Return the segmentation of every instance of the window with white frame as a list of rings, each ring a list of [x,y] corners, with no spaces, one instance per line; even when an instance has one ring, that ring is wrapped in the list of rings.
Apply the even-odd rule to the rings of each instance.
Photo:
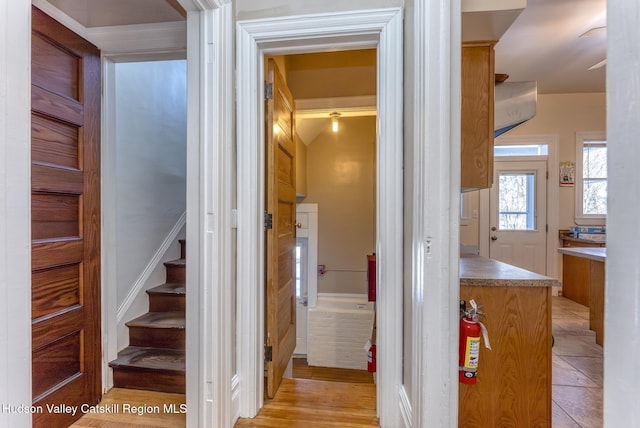
[[[605,132],[582,132],[576,134],[576,187],[575,220],[576,224],[604,224],[607,212],[607,144]]]

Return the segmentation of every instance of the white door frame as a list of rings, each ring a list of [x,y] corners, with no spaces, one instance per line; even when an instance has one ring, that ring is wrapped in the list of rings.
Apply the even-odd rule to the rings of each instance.
[[[231,0],[178,0],[187,12],[187,114],[187,268],[186,283],[187,297],[186,328],[186,377],[187,427],[232,427],[237,414],[237,383],[233,375],[233,262],[232,231],[233,221],[232,204],[234,176],[233,161],[233,88],[234,84],[233,63],[233,8]]]
[[[400,427],[399,393],[402,382],[402,340],[403,228],[402,224],[403,196],[403,114],[403,42],[402,9],[394,8],[238,21],[236,35],[238,84],[237,93],[238,208],[238,247],[237,294],[238,304],[238,366],[240,383],[240,416],[254,417],[263,404],[264,284],[264,237],[263,231],[264,193],[263,58],[265,54],[276,55],[318,51],[377,48],[378,83],[377,88],[378,105],[377,184],[377,226],[378,284],[383,284],[378,291],[378,413],[382,426]]]
[[[559,255],[556,250],[560,246],[558,233],[559,227],[559,165],[558,161],[559,135],[519,135],[517,136],[504,136],[495,140],[495,145],[511,145],[544,144],[548,145],[547,168],[549,176],[547,183],[547,222],[549,229],[547,234],[546,257],[547,271],[546,276],[558,279]],[[489,215],[489,189],[480,190],[479,246],[480,256],[489,257],[489,230],[490,226]]]
[[[296,213],[303,213],[307,214],[306,225],[303,224],[303,229],[299,231],[298,237],[303,237],[308,240],[307,251],[307,259],[308,263],[307,274],[307,285],[308,307],[315,307],[317,302],[317,276],[316,269],[318,258],[318,204],[314,203],[297,204]]]

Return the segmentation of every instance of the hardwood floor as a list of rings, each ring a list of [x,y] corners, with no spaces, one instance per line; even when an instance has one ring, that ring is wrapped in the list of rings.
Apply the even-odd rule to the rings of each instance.
[[[183,411],[187,408],[180,405],[185,405],[185,395],[141,390],[114,388],[104,395],[96,410],[102,410],[106,413],[87,413],[71,427],[78,428],[140,428],[144,427],[171,428],[177,428],[186,427],[186,415]]]
[[[376,388],[374,384],[323,381],[303,379],[284,379],[275,397],[267,402],[254,419],[240,419],[234,427],[298,427],[302,428],[359,427],[380,427],[376,415]]]
[[[309,367],[304,359],[296,359],[294,366],[294,376],[307,379],[285,379],[275,398],[266,402],[264,407],[255,419],[244,419],[237,422],[236,427],[312,427],[316,428],[335,427],[379,427],[376,415],[376,392],[372,374],[365,371],[314,367]],[[175,428],[186,427],[186,415],[181,412],[185,403],[185,395],[129,389],[115,388],[105,394],[97,408],[105,413],[87,413],[71,427],[78,428],[127,428],[158,427]]]
[[[309,366],[307,362],[306,358],[293,357],[293,378],[301,379],[320,380],[338,382],[363,383],[373,384],[373,374],[365,370],[360,370]]]

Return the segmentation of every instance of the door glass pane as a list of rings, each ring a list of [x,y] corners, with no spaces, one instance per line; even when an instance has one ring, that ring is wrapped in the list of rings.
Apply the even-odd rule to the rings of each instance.
[[[534,143],[530,145],[494,145],[494,156],[498,157],[505,156],[548,156],[548,145],[544,144],[535,145]]]
[[[500,230],[535,230],[535,173],[500,173],[498,184],[498,226]]]

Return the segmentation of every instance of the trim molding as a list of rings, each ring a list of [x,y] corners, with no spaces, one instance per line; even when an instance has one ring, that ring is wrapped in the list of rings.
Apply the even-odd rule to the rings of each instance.
[[[0,354],[0,384],[5,386],[0,388],[0,402],[15,405],[30,405],[32,398],[31,389],[32,381],[31,316],[31,264],[30,197],[31,185],[30,176],[31,154],[30,145],[31,127],[30,70],[31,4],[25,1],[4,1],[0,7],[0,103],[0,203],[0,323],[3,327],[0,331],[0,340],[3,350]],[[33,420],[29,412],[0,412],[0,426],[13,427],[30,427]]]
[[[402,386],[399,393],[400,397],[400,410],[402,418],[404,423],[404,427],[408,428],[412,428],[412,413],[411,402],[407,394],[406,389]]]
[[[156,53],[160,52],[171,53],[168,57],[173,59],[183,57],[186,50],[186,43],[187,25],[185,21],[167,22],[163,23],[130,25],[87,28],[77,21],[50,3],[46,0],[32,0],[32,4],[37,7],[69,29],[97,46],[103,55],[114,54]]]
[[[308,243],[307,252],[308,265],[307,272],[307,283],[308,309],[316,306],[318,294],[317,289],[318,278],[317,274],[318,254],[318,204],[312,203],[297,204],[296,213],[308,213],[307,217],[308,225],[306,230],[307,234],[306,238]]]
[[[95,44],[87,35],[87,28],[74,19],[69,16],[46,0],[32,0],[32,4],[40,9],[54,19],[77,34]]]
[[[180,217],[172,229],[167,235],[161,245],[143,270],[138,278],[134,283],[129,292],[122,303],[118,308],[116,314],[116,320],[119,325],[123,321],[127,311],[133,303],[138,295],[144,290],[150,276],[156,268],[161,262],[163,257],[172,244],[175,242],[180,232],[186,223],[186,211]]]
[[[461,13],[459,0],[448,2],[416,1],[409,26],[414,31],[408,36],[413,43],[407,54],[410,59],[406,72],[410,79],[406,87],[413,92],[411,102],[406,104],[412,111],[406,118],[407,169],[412,180],[407,190],[410,229],[407,234],[410,262],[408,272],[411,276],[411,337],[412,349],[408,374],[411,387],[409,391],[412,405],[412,426],[457,427],[458,400],[457,361],[454,356],[458,354],[459,254],[460,152],[460,80],[451,77],[460,75]]]
[[[377,224],[378,284],[395,284],[395,287],[379,287],[378,323],[379,344],[378,411],[382,427],[395,427],[401,424],[398,396],[402,378],[402,339],[403,227],[402,223],[403,197],[402,139],[403,127],[403,67],[403,43],[402,8],[392,8],[238,21],[236,35],[238,80],[244,83],[237,88],[238,199],[238,303],[238,337],[237,361],[241,383],[240,415],[253,418],[263,404],[263,396],[264,290],[264,242],[261,220],[263,209],[264,133],[261,119],[264,114],[262,98],[263,55],[289,54],[361,47],[378,47],[378,109],[377,180]]]
[[[327,98],[301,99],[296,101],[296,119],[319,118],[328,118],[330,113],[336,110],[340,112],[341,117],[360,116],[376,116],[376,95],[370,96],[339,97]]]
[[[100,48],[103,55],[123,53],[170,52],[180,52],[184,56],[186,50],[187,36],[187,23],[182,21],[154,24],[146,24],[100,27],[94,27],[85,29],[86,38]]]
[[[234,341],[234,264],[232,222],[233,197],[235,188],[233,97],[234,79],[233,48],[233,6],[230,0],[179,0],[187,12],[187,71],[188,75],[187,120],[187,260],[189,267],[186,278],[187,296],[187,348],[194,351],[187,353],[187,427],[231,427],[238,416],[238,380],[233,371]]]

